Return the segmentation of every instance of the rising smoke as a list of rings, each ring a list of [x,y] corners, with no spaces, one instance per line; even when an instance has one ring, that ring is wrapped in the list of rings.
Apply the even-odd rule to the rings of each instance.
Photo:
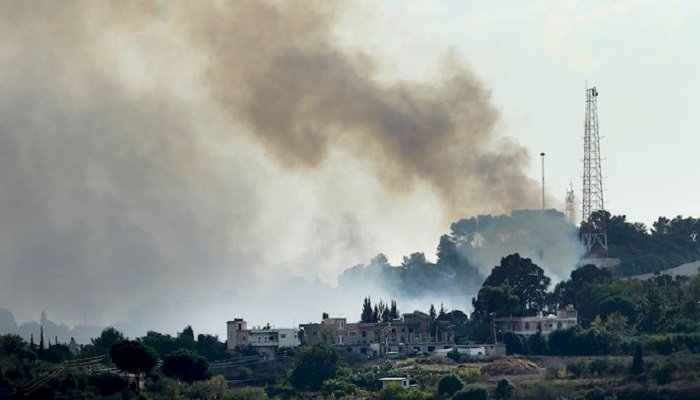
[[[456,56],[445,62],[441,79],[426,83],[379,81],[372,55],[341,47],[333,34],[337,16],[352,4],[329,2],[240,1],[166,2],[0,1],[0,211],[0,304],[25,319],[46,308],[61,321],[103,324],[127,318],[157,325],[149,328],[183,327],[192,313],[218,327],[227,317],[256,313],[249,296],[262,287],[286,287],[296,306],[311,300],[286,279],[300,276],[332,282],[343,267],[382,251],[397,255],[425,245],[431,246],[446,222],[461,216],[537,205],[537,185],[527,177],[528,154],[522,147],[495,135],[498,114],[489,100],[489,92]],[[351,293],[352,302],[360,303],[363,294]]]

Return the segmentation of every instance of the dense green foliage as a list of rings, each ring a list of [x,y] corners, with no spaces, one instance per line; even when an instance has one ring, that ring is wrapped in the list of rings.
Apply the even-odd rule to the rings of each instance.
[[[604,210],[593,214],[592,219],[596,225],[607,225],[609,252],[612,257],[619,258],[623,263],[613,270],[616,276],[628,276],[649,273],[678,266],[684,263],[695,261],[700,257],[700,218],[695,218],[678,216],[672,219],[660,217],[652,225],[651,229],[640,223],[629,222],[625,215],[612,215]]]
[[[451,374],[443,376],[438,382],[437,389],[438,395],[444,395],[451,396],[455,393],[463,389],[464,384],[460,378],[456,375]]]
[[[161,367],[164,375],[189,383],[207,379],[211,374],[209,370],[209,366],[205,358],[189,350],[181,349],[166,356]]]
[[[500,264],[494,267],[491,273],[484,282],[483,287],[507,287],[512,289],[519,298],[519,305],[521,309],[531,311],[540,309],[544,306],[547,289],[550,283],[550,278],[545,276],[544,270],[535,264],[528,258],[523,258],[517,253],[502,258]]]
[[[508,379],[504,378],[498,382],[496,387],[494,390],[494,397],[497,399],[501,399],[506,398],[513,392],[514,386]]]
[[[158,357],[155,351],[150,347],[138,341],[123,340],[112,345],[110,352],[110,356],[116,367],[122,371],[137,374],[146,374],[151,372],[158,362]]]
[[[488,391],[483,388],[470,388],[466,390],[461,390],[455,393],[451,398],[451,400],[488,400]]]
[[[324,382],[329,379],[336,377],[340,369],[342,362],[339,352],[334,348],[324,343],[314,345],[310,347],[300,349],[297,354],[294,366],[290,376],[290,383],[296,388],[300,390],[320,390]]]

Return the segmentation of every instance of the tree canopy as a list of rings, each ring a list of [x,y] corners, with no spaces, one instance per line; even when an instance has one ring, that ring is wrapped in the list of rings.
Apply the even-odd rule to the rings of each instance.
[[[505,286],[512,288],[520,299],[520,305],[523,310],[539,310],[544,306],[548,287],[551,281],[549,277],[545,276],[544,270],[535,264],[528,258],[523,258],[517,253],[502,258],[500,264],[494,267],[491,273],[486,279],[483,285],[492,287]]]
[[[189,383],[206,379],[210,376],[209,365],[205,358],[187,349],[181,349],[166,356],[163,361],[162,370],[164,375]]]
[[[324,343],[320,343],[307,348],[300,348],[296,356],[295,363],[290,376],[290,383],[296,388],[300,390],[320,390],[324,381],[336,377],[342,364],[341,356],[336,349]]]
[[[110,350],[110,356],[117,368],[123,371],[138,374],[146,374],[151,372],[158,362],[158,357],[156,352],[150,347],[138,341],[124,340],[113,345]]]

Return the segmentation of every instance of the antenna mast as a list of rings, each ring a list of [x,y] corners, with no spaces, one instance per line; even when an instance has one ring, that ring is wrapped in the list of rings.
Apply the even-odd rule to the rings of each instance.
[[[545,164],[544,166],[545,159],[544,161],[545,153],[543,152],[540,153],[541,158],[542,170],[542,210],[546,209],[545,208]]]
[[[605,213],[597,213],[604,210],[604,200],[603,181],[600,151],[600,142],[597,104],[598,90],[594,87],[586,90],[586,108],[584,126],[584,163],[582,209],[582,224],[581,228],[582,238],[587,248],[589,255],[603,251],[603,257],[607,257],[607,230],[605,218]]]
[[[565,210],[567,221],[572,225],[576,225],[575,201],[575,196],[572,184],[570,184],[570,189],[566,191],[566,205]]]

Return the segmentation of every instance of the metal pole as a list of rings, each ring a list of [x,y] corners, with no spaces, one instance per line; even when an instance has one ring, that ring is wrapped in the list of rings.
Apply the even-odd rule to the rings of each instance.
[[[541,154],[540,152],[542,167],[542,210],[546,209],[545,208],[545,179],[544,160],[545,154],[543,151]]]

